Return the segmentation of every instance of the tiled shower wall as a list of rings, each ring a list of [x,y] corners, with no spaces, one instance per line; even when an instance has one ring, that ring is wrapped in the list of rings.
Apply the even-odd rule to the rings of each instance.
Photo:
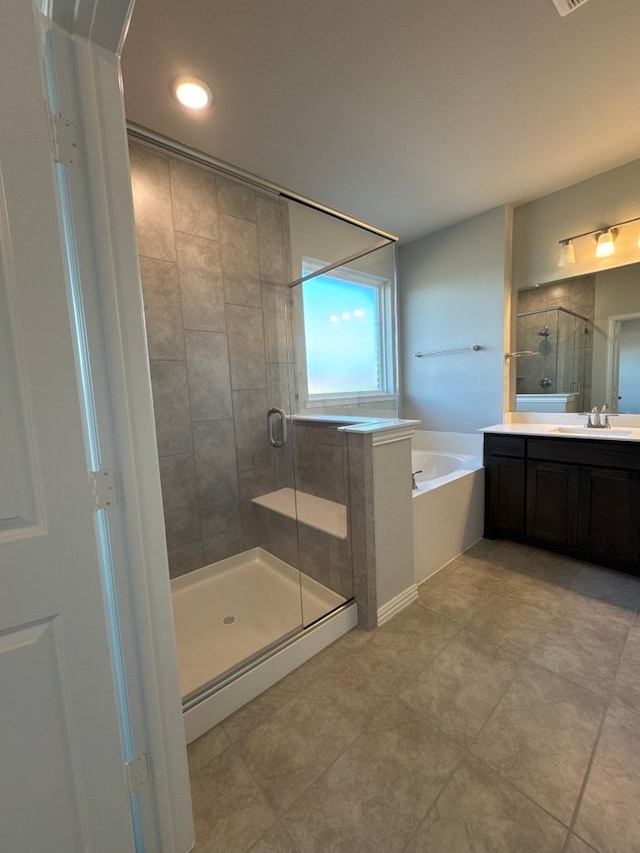
[[[266,410],[275,405],[291,411],[287,383],[292,371],[285,302],[288,296],[288,241],[286,209],[277,198],[179,159],[134,143],[130,145],[131,171],[153,393],[170,571],[172,578],[257,545],[260,537],[252,497],[286,486],[289,475],[285,450],[276,451],[267,443]]]
[[[344,597],[353,597],[352,543],[351,536],[344,541],[313,527],[262,508],[257,508],[259,543],[263,548]],[[347,436],[334,425],[296,421],[292,424],[292,435],[295,477],[295,485],[298,490],[347,506],[350,487]]]

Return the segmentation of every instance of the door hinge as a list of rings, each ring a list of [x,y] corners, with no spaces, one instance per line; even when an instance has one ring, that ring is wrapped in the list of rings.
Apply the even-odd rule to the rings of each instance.
[[[81,155],[77,129],[75,125],[60,114],[48,113],[48,120],[50,144],[54,160],[64,165],[77,167],[82,165]]]
[[[142,753],[124,765],[125,766],[128,788],[130,795],[135,793],[144,785],[149,781],[149,770],[147,754]]]
[[[104,471],[89,472],[89,483],[94,512],[101,509],[107,509],[117,502],[117,497],[114,472],[103,470]]]

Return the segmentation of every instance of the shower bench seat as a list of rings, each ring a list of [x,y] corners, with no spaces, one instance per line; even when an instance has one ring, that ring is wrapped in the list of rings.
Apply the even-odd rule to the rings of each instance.
[[[338,539],[347,540],[347,527],[346,506],[320,497],[287,487],[252,499],[253,503],[285,516],[301,522],[311,527],[324,532]]]

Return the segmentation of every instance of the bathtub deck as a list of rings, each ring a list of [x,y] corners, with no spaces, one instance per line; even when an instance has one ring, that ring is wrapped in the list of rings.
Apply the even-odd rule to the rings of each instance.
[[[259,548],[252,550],[175,579],[171,583],[180,687],[183,699],[253,656],[321,617],[343,603],[345,599]]]

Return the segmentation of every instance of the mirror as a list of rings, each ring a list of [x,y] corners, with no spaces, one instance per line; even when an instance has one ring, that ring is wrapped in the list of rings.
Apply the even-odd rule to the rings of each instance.
[[[516,372],[516,412],[584,412],[607,403],[613,413],[640,414],[640,264],[631,264],[518,290],[515,311],[517,318],[516,356],[510,361]]]

